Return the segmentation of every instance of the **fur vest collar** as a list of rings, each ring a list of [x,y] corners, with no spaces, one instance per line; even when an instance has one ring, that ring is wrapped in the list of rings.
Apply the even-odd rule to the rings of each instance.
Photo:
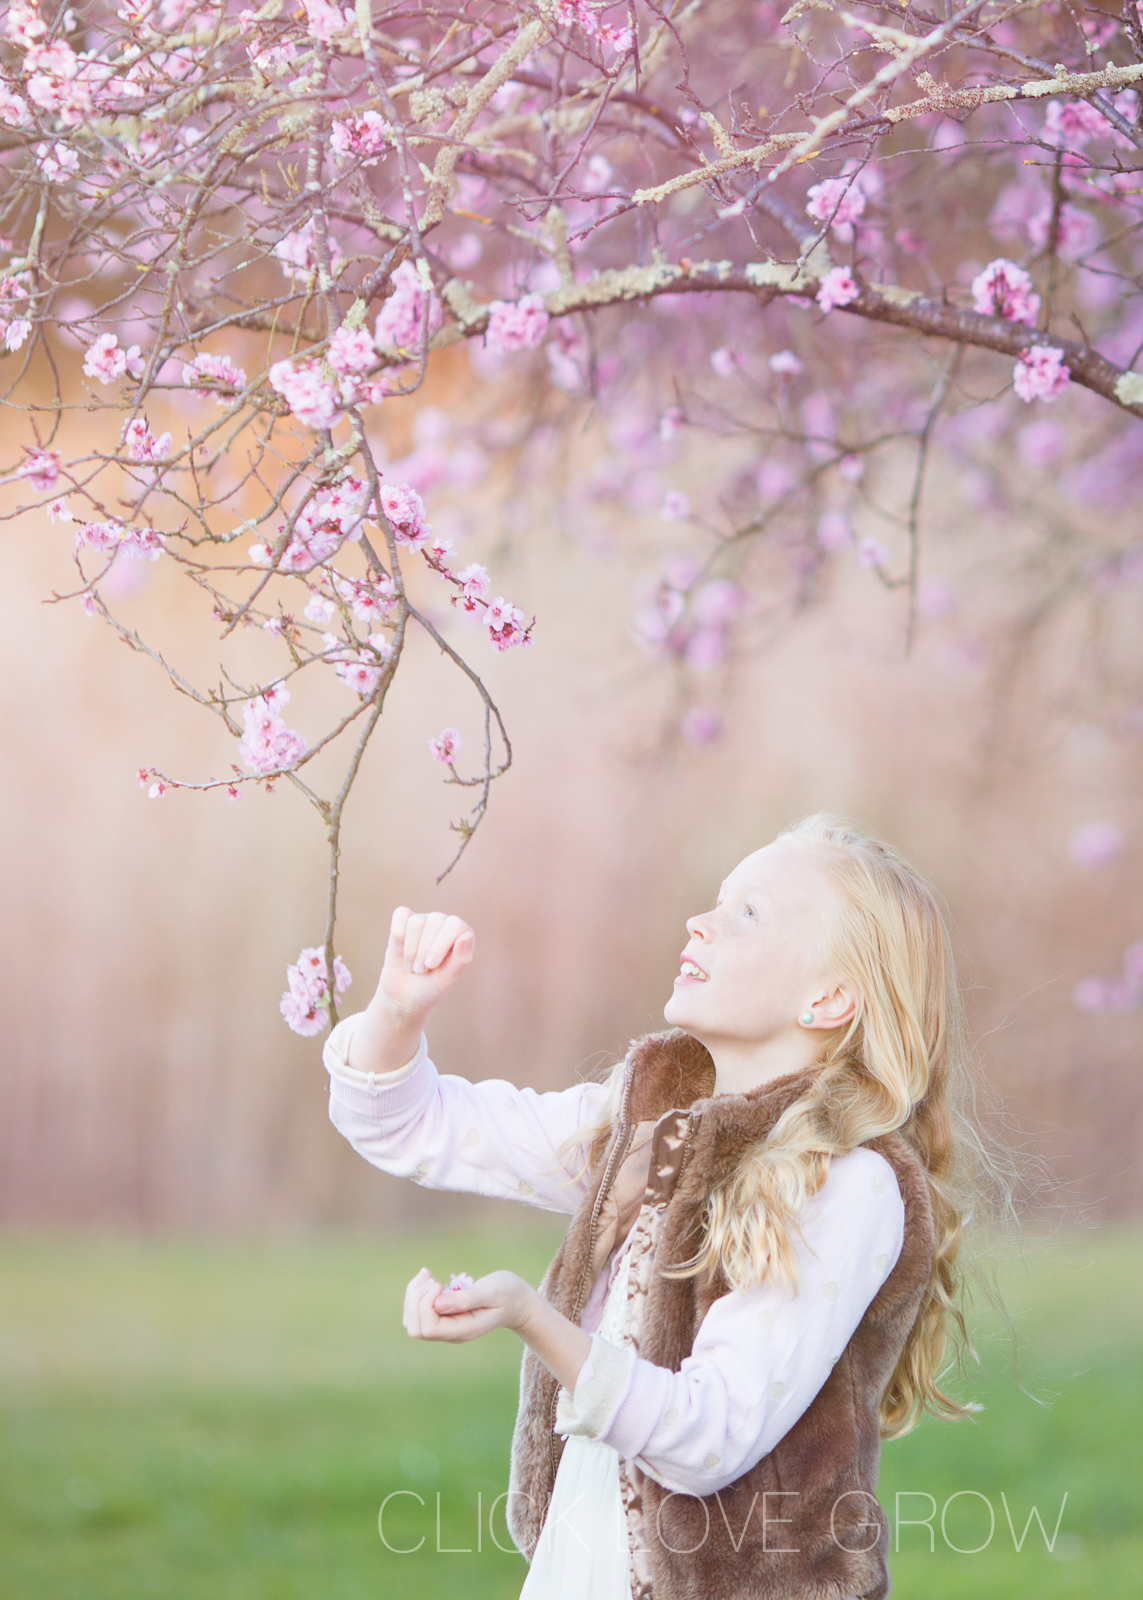
[[[905,1232],[901,1255],[811,1406],[775,1448],[737,1481],[708,1498],[670,1493],[648,1477],[643,1480],[644,1511],[656,1600],[842,1600],[857,1595],[880,1600],[889,1593],[887,1520],[875,1497],[880,1447],[879,1405],[922,1303],[932,1267],[933,1227],[927,1184],[918,1159],[902,1137],[891,1134],[870,1144],[894,1167],[905,1206]],[[646,1035],[631,1047],[626,1064],[621,1114],[596,1176],[541,1284],[541,1292],[560,1312],[577,1322],[591,1286],[590,1271],[600,1212],[638,1121],[658,1118],[671,1109],[691,1109],[691,1134],[676,1187],[667,1207],[657,1254],[665,1262],[690,1258],[700,1241],[704,1201],[808,1086],[812,1072],[794,1073],[741,1095],[714,1096],[714,1066],[706,1049],[684,1033]],[[513,1445],[509,1523],[518,1547],[531,1559],[543,1526],[563,1442],[553,1431],[559,1384],[531,1352],[525,1353],[521,1375],[521,1398]],[[666,1278],[654,1272],[640,1342],[640,1357],[679,1371],[709,1306],[730,1288],[721,1277]]]

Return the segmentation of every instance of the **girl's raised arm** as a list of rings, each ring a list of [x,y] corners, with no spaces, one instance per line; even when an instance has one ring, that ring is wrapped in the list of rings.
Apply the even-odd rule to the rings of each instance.
[[[482,1194],[570,1214],[577,1208],[587,1180],[575,1156],[557,1156],[560,1145],[599,1116],[608,1091],[601,1084],[580,1084],[566,1091],[541,1094],[498,1079],[474,1084],[460,1077],[439,1074],[427,1054],[423,1030],[433,1006],[449,990],[472,960],[476,936],[461,919],[440,914],[417,915],[402,907],[394,913],[383,970],[376,993],[366,1011],[340,1022],[325,1046],[324,1059],[331,1078],[330,1118],[361,1156],[388,1173],[409,1177],[426,1187]]]

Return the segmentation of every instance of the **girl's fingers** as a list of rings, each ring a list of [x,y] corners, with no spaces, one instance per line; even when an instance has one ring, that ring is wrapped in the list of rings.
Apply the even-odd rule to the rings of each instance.
[[[402,947],[403,964],[406,972],[412,972],[425,918],[424,914],[410,912],[405,926]]]
[[[440,1291],[440,1286],[432,1277],[427,1268],[422,1268],[407,1286],[402,1313],[402,1321],[407,1333],[414,1338],[425,1337],[426,1311],[426,1302],[430,1303]]]
[[[432,940],[425,955],[425,967],[427,971],[438,970],[444,966],[452,954],[460,954],[459,946],[467,937],[470,949],[473,942],[471,930],[458,916],[453,915],[446,918],[443,925]]]
[[[418,944],[412,970],[418,974],[424,974],[429,970],[426,964],[426,958],[441,934],[449,919],[442,912],[433,912],[424,918],[419,934]]]

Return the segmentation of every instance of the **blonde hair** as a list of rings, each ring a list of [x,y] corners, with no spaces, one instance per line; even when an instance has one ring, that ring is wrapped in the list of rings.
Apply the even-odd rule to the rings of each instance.
[[[674,1277],[721,1271],[732,1288],[744,1288],[770,1278],[796,1288],[795,1241],[803,1208],[825,1181],[830,1158],[895,1131],[908,1143],[926,1174],[935,1234],[931,1273],[921,1306],[881,1403],[881,1432],[887,1439],[908,1432],[923,1411],[954,1419],[980,1408],[951,1399],[938,1382],[950,1332],[958,1335],[960,1350],[972,1351],[959,1301],[963,1287],[962,1235],[978,1197],[990,1190],[1010,1206],[1010,1186],[975,1122],[968,1082],[962,1006],[948,931],[935,892],[892,846],[829,815],[817,814],[795,823],[779,835],[813,849],[837,893],[825,928],[827,969],[855,992],[856,1012],[844,1030],[829,1039],[810,1085],[706,1201],[702,1242],[694,1258],[664,1270]],[[597,1159],[617,1110],[623,1063],[615,1069],[608,1121],[579,1134],[591,1143],[589,1163]]]

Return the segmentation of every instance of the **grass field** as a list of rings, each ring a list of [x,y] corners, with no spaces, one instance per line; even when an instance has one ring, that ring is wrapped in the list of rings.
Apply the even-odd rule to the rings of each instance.
[[[0,1600],[485,1600],[515,1600],[524,1572],[522,1558],[508,1550],[501,1505],[490,1527],[488,1512],[507,1484],[507,1452],[515,1406],[519,1343],[503,1332],[463,1349],[414,1345],[399,1329],[402,1286],[423,1262],[439,1273],[511,1265],[536,1281],[556,1236],[540,1229],[492,1239],[452,1232],[390,1242],[332,1239],[292,1245],[159,1243],[11,1237],[0,1241]],[[1027,1265],[1006,1270],[1006,1291],[1023,1343],[1016,1371],[1011,1343],[982,1321],[982,1370],[959,1388],[986,1404],[979,1421],[954,1426],[930,1422],[884,1451],[880,1495],[900,1538],[892,1563],[896,1600],[1138,1600],[1143,1587],[1143,1232],[1117,1228],[1029,1247]],[[1015,1551],[1034,1503],[1051,1537],[1063,1505],[1053,1554],[1034,1521]],[[378,1508],[393,1491],[383,1523],[390,1545],[420,1547],[398,1555],[378,1537]]]

